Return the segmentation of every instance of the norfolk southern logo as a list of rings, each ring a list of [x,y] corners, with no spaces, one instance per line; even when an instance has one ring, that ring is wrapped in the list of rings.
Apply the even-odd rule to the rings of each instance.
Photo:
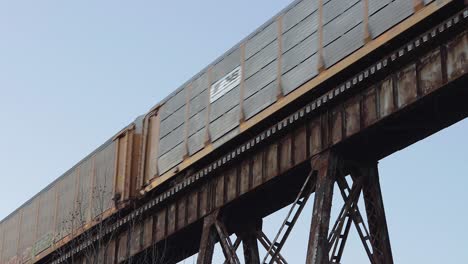
[[[221,79],[211,86],[210,101],[211,104],[220,98],[225,94],[240,84],[242,72],[241,71],[241,67],[239,66]]]

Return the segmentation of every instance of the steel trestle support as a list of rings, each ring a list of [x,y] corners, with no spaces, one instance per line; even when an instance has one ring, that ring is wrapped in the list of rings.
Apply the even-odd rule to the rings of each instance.
[[[311,159],[311,170],[291,207],[276,236],[271,242],[263,232],[261,219],[250,225],[245,225],[241,231],[236,231],[237,238],[233,244],[229,237],[229,233],[219,215],[219,210],[205,217],[199,254],[197,264],[211,264],[215,243],[219,241],[226,259],[225,264],[239,264],[240,262],[236,252],[242,242],[243,245],[245,264],[270,264],[274,263],[287,264],[286,260],[281,254],[281,250],[285,243],[312,192],[315,190],[315,194],[309,240],[306,259],[306,264],[318,264],[341,263],[344,250],[350,230],[354,225],[371,264],[392,264],[393,260],[378,175],[377,162],[363,163],[346,161],[333,152],[327,151]],[[330,230],[330,218],[334,186],[336,182],[344,202],[343,206],[333,226]],[[364,218],[359,209],[358,200],[363,193],[367,218]],[[258,241],[266,250],[267,252],[261,263],[259,258]],[[349,173],[353,182],[350,188],[346,177]]]

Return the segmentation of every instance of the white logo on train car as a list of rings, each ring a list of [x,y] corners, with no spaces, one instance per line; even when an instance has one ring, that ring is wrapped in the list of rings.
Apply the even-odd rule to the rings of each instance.
[[[239,66],[211,86],[210,101],[211,104],[220,98],[228,92],[240,84],[242,75],[241,67]]]

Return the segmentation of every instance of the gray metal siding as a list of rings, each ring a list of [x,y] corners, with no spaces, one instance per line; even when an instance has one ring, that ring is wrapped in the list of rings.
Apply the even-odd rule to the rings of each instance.
[[[181,162],[182,162],[184,154],[185,154],[185,145],[183,144],[179,144],[173,148],[168,152],[159,158],[158,164],[159,166],[159,172],[162,174],[166,172],[177,165]]]
[[[277,96],[278,87],[277,82],[272,82],[267,86],[262,89],[258,92],[246,99],[244,103],[244,111],[245,119],[249,119],[273,103],[276,102]]]
[[[207,90],[209,85],[208,82],[208,75],[206,72],[202,74],[196,79],[192,82],[191,93],[191,94],[190,98],[192,99],[196,96],[200,94],[202,92]]]
[[[413,1],[405,0],[395,0],[389,4],[379,11],[369,17],[369,28],[372,39],[377,37],[401,21],[409,16],[414,12],[413,7]],[[375,0],[369,0],[372,1],[377,1]]]
[[[161,120],[163,120],[167,118],[185,104],[186,100],[186,89],[184,88],[179,91],[172,97],[165,102],[162,106],[159,113],[161,116]]]
[[[304,20],[292,28],[287,32],[283,34],[282,43],[283,54],[288,51],[318,30],[318,14],[319,13],[315,12]]]
[[[240,114],[239,110],[239,106],[236,106],[221,116],[217,119],[210,123],[210,128],[209,126],[211,138],[212,141],[215,141],[239,125]]]
[[[200,130],[188,138],[188,145],[189,155],[192,155],[201,150],[204,146],[205,141],[206,137],[206,130],[205,129],[201,130]]]
[[[189,124],[189,136],[193,135],[194,134],[198,131],[204,128],[205,128],[207,115],[206,111],[208,111],[205,108],[204,110],[198,113],[191,118],[190,117]]]
[[[244,77],[246,79],[258,72],[261,69],[277,58],[279,46],[278,45],[278,41],[274,41],[255,55],[245,62]]]
[[[318,48],[318,34],[313,34],[293,48],[284,54],[282,58],[282,73],[286,73],[299,64],[317,52]]]
[[[309,58],[303,62],[287,73],[283,74],[282,79],[282,89],[284,94],[288,94],[294,90],[305,82],[317,75],[317,55],[313,55],[313,56]]]
[[[204,90],[190,101],[189,106],[189,111],[190,115],[189,116],[191,117],[195,115],[204,109],[205,109],[208,103],[208,90]]]
[[[391,0],[368,0],[368,11],[370,16],[374,15],[373,14],[387,5],[393,1]]]
[[[326,46],[333,41],[334,41],[351,29],[363,21],[364,14],[364,10],[363,3],[360,1],[330,22],[323,27],[323,36],[324,46]],[[335,1],[331,1],[331,3]]]
[[[160,140],[159,150],[160,156],[164,155],[174,147],[180,143],[184,141],[185,135],[185,126],[179,126],[179,127],[175,129],[169,134]]]
[[[222,115],[229,111],[240,103],[240,86],[237,86],[237,87],[233,89],[227,93],[219,99],[213,103],[211,104],[210,115],[210,122],[211,122],[217,119]]]
[[[283,21],[282,30],[283,28],[283,33],[287,31],[293,27],[308,16],[318,9],[318,1],[316,0],[303,0],[289,10],[284,14]]]
[[[225,134],[220,138],[213,142],[213,148],[217,148],[225,143],[239,134],[239,127],[236,127],[236,128]]]
[[[245,47],[245,59],[247,60],[276,39],[278,34],[278,26],[276,21],[266,27],[246,42]]]
[[[362,23],[357,26],[341,37],[324,48],[324,59],[326,68],[328,68],[348,55],[357,49],[364,45],[364,28]]]
[[[275,60],[267,66],[250,78],[245,81],[244,99],[249,97],[264,87],[277,79],[278,64],[279,63]]]
[[[323,5],[323,25],[327,24],[342,14],[347,10],[353,6],[358,2],[360,1],[356,0],[332,0]]]
[[[160,139],[164,138],[166,136],[170,133],[175,129],[180,126],[185,122],[185,116],[186,112],[185,103],[184,105],[171,115],[167,118],[165,120],[161,121],[160,135]]]
[[[215,65],[214,66],[212,72],[212,81],[211,85],[215,83],[226,75],[240,65],[241,60],[240,55],[240,51],[238,47],[237,49],[232,52]]]

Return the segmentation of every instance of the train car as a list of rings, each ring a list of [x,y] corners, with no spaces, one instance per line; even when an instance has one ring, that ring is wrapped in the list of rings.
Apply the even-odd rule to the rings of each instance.
[[[142,177],[139,181],[143,193],[152,190],[181,171],[190,167],[227,142],[257,125],[263,120],[319,85],[339,71],[385,43],[380,39],[386,39],[385,34],[401,22],[409,19],[418,11],[430,12],[445,5],[451,1],[440,1],[436,3],[430,0],[419,1],[403,0],[300,0],[293,3],[183,85],[153,109],[145,118],[144,136],[145,135]],[[364,49],[368,50],[352,57],[350,55]]]
[[[334,75],[381,47],[390,39],[407,30],[421,19],[449,4],[451,0],[296,0],[290,5],[175,91],[146,114],[124,129],[5,219],[0,222],[0,263],[33,263],[104,219],[124,208],[132,199],[153,191],[186,170],[199,166],[203,159],[234,140],[251,131],[266,119],[327,81]]]
[[[25,263],[31,263],[54,250],[89,228],[126,206],[135,195],[135,186],[140,162],[139,157],[142,126],[142,119],[140,118],[97,149],[10,215],[0,222],[0,263],[10,264]]]

